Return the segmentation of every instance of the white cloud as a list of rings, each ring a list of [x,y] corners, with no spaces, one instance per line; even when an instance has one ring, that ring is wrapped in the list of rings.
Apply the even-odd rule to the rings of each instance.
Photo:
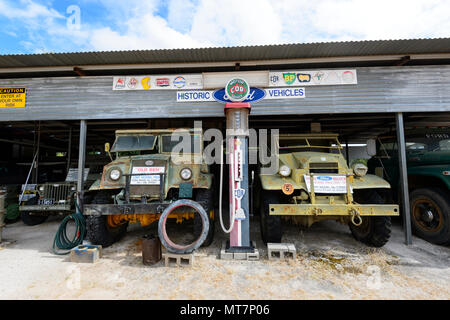
[[[193,18],[192,27],[190,34],[193,38],[214,43],[217,45],[241,45],[270,44],[279,42],[282,28],[282,18],[274,12],[272,4],[267,0],[230,0],[225,2],[218,0],[201,0]]]
[[[6,17],[11,19],[18,18],[26,19],[35,18],[65,18],[55,10],[36,3],[30,0],[20,0],[17,7],[12,6],[7,2],[3,0],[0,0],[0,14]]]
[[[450,37],[450,2],[445,0],[383,0],[373,1],[351,0],[318,0],[313,2],[304,0],[279,0],[276,6],[277,13],[283,17],[283,36],[285,41],[302,42],[299,36],[306,42],[319,41],[366,40],[430,37]]]
[[[150,49],[245,45],[258,45],[284,43],[297,43],[331,41],[388,39],[429,37],[450,37],[450,1],[444,0],[314,0],[227,0],[171,0],[167,2],[160,0],[129,0],[125,1],[96,0],[105,7],[106,14],[92,25],[83,20],[83,15],[90,7],[90,0],[78,0],[81,8],[82,21],[80,30],[69,30],[66,26],[66,12],[59,12],[37,0],[20,0],[18,4],[10,0],[0,0],[0,17],[13,23],[2,29],[4,33],[20,35],[23,48],[29,51],[66,51]],[[157,14],[167,12],[167,16],[163,18]],[[28,37],[24,37],[24,30]]]
[[[180,32],[186,33],[190,30],[193,18],[197,8],[196,4],[191,0],[171,0],[168,4],[168,24],[176,30]]]
[[[169,27],[163,18],[149,14],[144,15],[144,16],[133,18],[126,22],[126,30],[122,33],[115,31],[108,27],[94,30],[92,32],[89,43],[96,50],[121,50],[171,48],[179,48],[200,47],[209,45],[209,43],[204,41],[198,41]]]

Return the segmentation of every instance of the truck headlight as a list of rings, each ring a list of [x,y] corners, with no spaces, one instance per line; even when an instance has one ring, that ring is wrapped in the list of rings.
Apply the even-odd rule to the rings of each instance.
[[[288,166],[284,165],[282,165],[279,169],[279,174],[282,176],[286,177],[290,175],[291,174],[291,170]]]
[[[180,177],[185,180],[187,180],[191,178],[192,176],[192,172],[189,168],[185,168],[180,171]]]
[[[368,169],[365,165],[361,163],[358,163],[353,166],[353,170],[354,174],[360,177],[365,176],[367,173]]]
[[[121,169],[113,169],[109,172],[109,176],[111,180],[115,181],[119,180],[122,174],[120,170]]]
[[[44,191],[44,186],[40,186],[39,189],[39,191]]]

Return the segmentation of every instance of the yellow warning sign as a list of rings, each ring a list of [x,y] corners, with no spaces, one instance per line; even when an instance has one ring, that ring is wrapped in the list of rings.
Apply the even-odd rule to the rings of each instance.
[[[10,88],[0,88],[0,108],[21,108],[25,107],[26,101],[26,88],[24,87],[14,87]]]

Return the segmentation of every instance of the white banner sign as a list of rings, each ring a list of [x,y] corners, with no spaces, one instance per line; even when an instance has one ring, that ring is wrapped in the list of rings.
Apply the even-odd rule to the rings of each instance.
[[[203,90],[199,91],[181,91],[177,92],[177,102],[201,102],[216,101],[213,96],[214,92],[215,91],[210,91]]]
[[[160,183],[160,175],[138,175],[136,176],[132,176],[130,182],[131,185],[159,185]],[[165,169],[164,167],[133,167],[132,173],[135,174],[143,174],[160,173],[164,173]]]
[[[169,89],[174,90],[203,89],[202,76],[201,74],[193,74],[191,75],[167,75],[133,76],[113,77],[113,90],[165,90]]]
[[[333,176],[319,175],[314,177],[314,193],[323,193],[340,194],[347,193],[346,176]],[[304,175],[305,182],[309,193],[311,191],[310,184],[311,180],[309,175]]]
[[[269,86],[272,87],[295,86],[303,86],[326,85],[340,85],[357,84],[357,75],[355,69],[348,69],[344,70],[332,70],[298,71],[269,72]]]
[[[270,88],[266,89],[252,88],[248,97],[244,102],[256,102],[260,100],[267,99],[292,99],[305,98],[305,88]],[[211,91],[210,90],[188,91],[177,91],[177,102],[219,102],[224,103],[232,101],[226,99],[226,95],[223,89],[219,90]]]
[[[288,99],[305,98],[305,89],[303,88],[277,88],[275,89],[265,89],[266,94],[264,98],[265,99]]]

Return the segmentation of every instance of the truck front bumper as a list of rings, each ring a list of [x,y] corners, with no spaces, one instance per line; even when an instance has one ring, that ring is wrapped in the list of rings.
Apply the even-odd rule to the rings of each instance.
[[[151,203],[141,203],[119,204],[88,204],[84,205],[83,212],[84,215],[113,215],[136,214],[161,214],[172,202],[153,202]],[[189,207],[178,207],[174,212],[180,213],[191,212],[193,209]],[[206,206],[206,202],[201,201],[197,202],[204,207]]]
[[[269,209],[270,215],[289,215],[312,216],[350,216],[357,213],[361,216],[399,216],[399,205],[368,205],[354,204],[350,205],[346,204],[270,204]]]

